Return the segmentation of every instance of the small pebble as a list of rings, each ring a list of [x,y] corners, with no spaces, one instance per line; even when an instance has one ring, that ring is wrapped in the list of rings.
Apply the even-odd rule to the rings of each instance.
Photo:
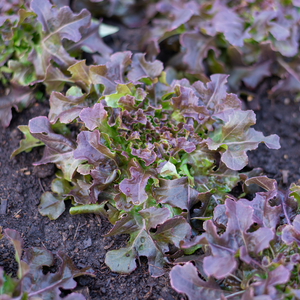
[[[54,174],[55,172],[55,165],[51,163],[43,165],[35,166],[33,170],[33,174],[40,178],[45,178]]]
[[[20,195],[23,191],[23,189],[21,184],[19,182],[16,186],[16,190]]]
[[[288,176],[289,170],[283,170],[281,171],[282,173],[283,184],[287,184],[288,182]]]
[[[282,114],[277,112],[277,113],[274,114],[275,119],[277,119],[279,121],[283,120],[282,119]]]
[[[90,237],[87,238],[89,239],[84,240],[83,243],[83,249],[85,249],[91,246],[92,245],[92,241]]]

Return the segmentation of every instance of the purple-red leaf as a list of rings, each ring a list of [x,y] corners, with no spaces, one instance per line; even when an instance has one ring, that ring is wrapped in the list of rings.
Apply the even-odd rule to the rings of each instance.
[[[86,271],[90,268],[86,268],[79,270],[75,267],[71,259],[67,255],[60,251],[56,252],[61,261],[60,267],[56,273],[52,273],[50,272],[46,274],[43,273],[43,266],[52,266],[54,262],[52,253],[42,248],[33,247],[29,249],[25,250],[24,260],[30,267],[30,276],[24,280],[24,290],[28,292],[28,297],[41,297],[44,299],[60,299],[61,289],[72,289],[76,287],[77,283],[73,278],[83,275],[94,275]],[[81,299],[79,295],[78,299]]]
[[[21,259],[24,242],[20,235],[16,230],[10,229],[5,229],[4,231],[5,235],[12,243],[14,247],[15,251],[15,258],[19,266],[18,272],[17,274],[19,279],[21,279],[29,272],[29,268],[26,262],[22,261]]]
[[[258,283],[257,281],[254,286],[255,294],[261,295],[264,294],[269,295],[272,299],[276,299],[277,293],[275,286],[276,285],[284,284],[289,280],[290,276],[290,270],[282,265],[279,265],[277,268],[269,272],[266,279],[260,279]]]
[[[74,43],[67,43],[69,44],[65,47],[68,52],[71,52],[75,50],[80,50],[82,49],[87,52],[93,53],[97,52],[101,54],[102,57],[107,58],[111,55],[112,51],[112,49],[107,46],[103,41],[99,33],[99,27],[101,23],[100,21],[92,19],[91,21],[91,25],[88,27],[80,27],[79,31],[82,37],[78,42]]]
[[[192,118],[198,123],[202,124],[209,115],[209,113],[205,106],[203,106],[199,103],[199,99],[191,88],[181,86],[178,88],[178,92],[179,96],[171,98],[171,103],[174,108],[179,110],[183,117],[188,118]]]
[[[92,66],[90,68],[90,74],[93,84],[100,84],[104,85],[104,95],[108,95],[116,92],[116,88],[118,83],[124,83],[124,73],[126,69],[131,62],[131,54],[130,50],[125,52],[119,52],[115,53],[110,57],[110,61],[105,64],[106,65]]]
[[[220,147],[224,148],[225,152],[221,154],[221,160],[225,163],[227,167],[233,170],[239,170],[247,165],[248,159],[246,152],[257,148],[259,143],[264,142],[269,149],[280,149],[279,138],[277,135],[271,135],[266,137],[261,133],[250,127],[250,126],[255,124],[256,120],[254,112],[252,111],[233,110],[227,112],[217,114],[212,118],[222,120],[225,124],[219,124],[217,128],[213,132],[209,133],[209,138],[206,140],[209,150],[216,150]]]
[[[15,257],[19,265],[18,276],[18,280],[6,275],[3,279],[2,268],[0,276],[1,293],[1,299],[6,300],[12,299],[18,297],[24,299],[61,299],[61,289],[69,290],[75,288],[77,284],[73,278],[83,275],[93,275],[93,269],[86,268],[79,270],[75,267],[72,261],[67,255],[62,252],[58,251],[57,254],[61,261],[61,265],[56,273],[49,272],[45,273],[44,266],[51,267],[54,263],[54,259],[52,253],[43,248],[34,247],[24,250],[23,260],[20,259],[23,251],[23,240],[17,231],[10,229],[5,229],[5,236],[13,243],[15,250]],[[84,296],[77,294],[70,294],[69,296],[63,299],[76,300],[84,300]]]
[[[273,239],[274,235],[273,229],[265,228],[260,228],[253,232],[247,232],[251,225],[255,222],[253,218],[254,211],[251,207],[244,205],[241,201],[235,202],[231,200],[227,199],[225,203],[226,209],[226,213],[228,220],[226,230],[222,235],[218,235],[216,227],[211,220],[206,221],[204,227],[206,231],[204,236],[210,246],[213,255],[204,258],[204,271],[208,276],[212,275],[216,278],[223,278],[227,276],[236,269],[237,265],[234,255],[238,249],[242,248],[248,252],[256,255],[261,251],[269,246],[269,242]]]
[[[147,144],[145,149],[136,149],[132,147],[131,148],[131,154],[138,157],[144,161],[145,162],[145,166],[149,166],[150,165],[156,160],[157,156],[155,152],[153,150],[154,146],[151,144]]]
[[[71,123],[74,119],[78,117],[83,108],[88,104],[85,102],[86,96],[85,94],[76,96],[72,95],[68,95],[64,96],[63,94],[57,92],[53,92],[50,97],[50,105],[49,118],[50,122],[54,124],[59,119],[61,123]]]
[[[74,42],[78,42],[80,40],[81,36],[79,29],[83,27],[88,27],[90,24],[90,13],[84,8],[79,14],[75,15],[67,5],[59,9],[55,8],[56,7],[52,8],[52,6],[48,0],[32,0],[31,5],[31,9],[37,14],[39,22],[43,25],[43,31],[48,34],[47,39],[53,35],[58,35],[61,40],[65,38]]]
[[[27,87],[23,87],[18,85],[12,84],[10,90],[9,94],[0,97],[0,124],[4,127],[5,127],[9,126],[12,116],[11,108],[12,110],[13,106],[17,111],[21,111],[25,108],[32,102],[33,98],[32,90],[31,89]]]
[[[131,166],[129,170],[131,178],[127,178],[123,179],[119,185],[119,188],[123,194],[125,194],[127,198],[127,202],[131,202],[135,205],[138,205],[142,203],[147,200],[148,196],[147,191],[146,193],[145,188],[149,178],[154,175],[153,174],[153,173],[143,170],[136,161],[133,161],[133,166]]]
[[[244,24],[243,19],[239,17],[235,11],[220,4],[220,2],[215,2],[210,12],[213,16],[211,22],[215,25],[211,27],[209,22],[207,22],[208,27],[204,27],[209,35],[214,35],[218,32],[222,32],[228,42],[235,46],[242,47],[244,43],[243,40],[249,38],[250,36],[247,29],[244,32]]]
[[[52,150],[56,151],[59,153],[63,153],[71,151],[75,149],[75,146],[73,142],[67,138],[60,134],[56,134],[50,127],[50,123],[47,117],[40,116],[32,119],[29,122],[29,130],[32,136],[41,141],[49,148]]]
[[[183,3],[172,1],[159,1],[157,5],[156,6],[157,11],[163,14],[167,14],[168,16],[167,23],[167,27],[166,31],[170,31],[175,29],[189,20],[193,14],[193,12],[189,7],[184,5],[184,1]]]
[[[161,179],[159,181],[159,187],[153,187],[152,191],[154,199],[159,203],[163,203],[189,211],[193,206],[200,201],[203,201],[203,206],[207,206],[206,205],[210,198],[210,193],[207,193],[205,197],[201,197],[202,194],[199,194],[199,192],[189,186],[188,181],[186,177],[182,177],[178,179],[169,180]]]
[[[207,36],[201,33],[192,31],[193,32],[186,32],[181,35],[180,38],[181,45],[186,48],[186,52],[182,60],[187,64],[189,70],[193,73],[200,74],[204,73],[205,70],[203,65],[203,61],[207,56],[209,50],[214,50],[215,53],[220,54],[216,47],[214,37]]]
[[[254,212],[253,219],[259,226],[264,227],[276,229],[276,227],[279,223],[280,221],[280,217],[282,210],[282,209],[281,205],[277,206],[270,206],[268,202],[268,200],[272,199],[276,195],[275,191],[274,193],[257,193],[255,198],[251,201],[249,201],[245,199],[240,199],[239,202],[243,203],[246,205],[248,205],[254,209]]]
[[[230,81],[230,85],[234,86],[238,86],[241,80],[242,81],[243,81],[247,87],[251,89],[255,89],[260,82],[265,78],[271,76],[271,72],[272,60],[267,60],[266,62],[254,64],[253,66],[237,67],[235,67],[232,71],[229,81]]]
[[[138,53],[133,56],[132,63],[132,69],[128,74],[128,79],[134,82],[138,81],[142,78],[147,78],[154,79],[154,78],[159,76],[163,70],[163,63],[157,60],[153,62],[149,62],[145,60],[145,54],[139,53]]]
[[[171,285],[178,293],[183,293],[187,295],[190,300],[197,300],[218,299],[223,292],[213,278],[211,278],[207,281],[202,280],[198,275],[197,270],[192,263],[187,263],[183,266],[177,265],[173,267],[170,273],[170,277]]]
[[[114,160],[115,154],[105,145],[109,144],[107,135],[104,133],[100,133],[97,129],[92,132],[86,131],[82,131],[77,137],[78,146],[74,153],[74,159],[87,160],[89,164],[96,164],[103,163],[109,160]]]
[[[267,191],[270,191],[277,190],[277,183],[275,179],[271,179],[265,176],[255,176],[257,177],[253,177],[246,180],[245,183],[248,186],[252,184],[258,185],[259,186]]]
[[[192,86],[195,90],[196,94],[208,110],[212,110],[215,111],[215,108],[223,104],[224,100],[226,99],[227,93],[226,94],[227,86],[226,86],[228,75],[224,74],[215,74],[210,77],[211,81],[205,84],[200,81],[195,82]],[[239,108],[241,106],[241,102],[237,99],[232,99],[234,100],[229,102],[231,109],[235,108]],[[219,112],[221,109],[216,110]]]
[[[97,103],[91,108],[85,108],[81,111],[80,116],[81,120],[85,123],[85,125],[89,130],[93,130],[97,127],[101,128],[106,122],[107,124],[107,113],[102,103],[100,102],[101,103]]]
[[[293,225],[286,225],[282,231],[282,240],[288,245],[294,242],[296,242],[296,243],[299,248],[300,244],[300,215],[297,215],[293,222]]]

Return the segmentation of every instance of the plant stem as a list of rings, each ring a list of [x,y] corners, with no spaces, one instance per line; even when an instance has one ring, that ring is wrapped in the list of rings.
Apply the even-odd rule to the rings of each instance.
[[[242,282],[242,280],[236,276],[232,274],[228,274],[235,279],[240,282]]]
[[[246,290],[241,290],[243,291],[239,291],[234,293],[224,297],[226,298],[224,299],[228,299],[233,297],[237,295],[243,294],[245,291]],[[219,300],[221,300],[221,298],[216,299]]]
[[[290,220],[287,214],[286,207],[284,201],[285,200],[282,194],[279,194],[280,200],[281,200],[281,204],[285,217],[287,221],[288,225],[292,225],[291,224]]]
[[[73,215],[85,213],[89,213],[98,214],[103,216],[104,214],[104,210],[103,205],[95,204],[87,204],[89,205],[85,205],[75,206],[71,207],[69,212],[70,212],[71,215]]]

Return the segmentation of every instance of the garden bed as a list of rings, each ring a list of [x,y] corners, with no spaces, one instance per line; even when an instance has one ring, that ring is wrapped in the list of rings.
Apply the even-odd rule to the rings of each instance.
[[[299,267],[297,241],[290,236],[296,229],[300,203],[300,173],[299,163],[300,121],[299,89],[297,43],[289,49],[282,47],[298,21],[294,18],[298,9],[296,4],[286,3],[281,9],[294,17],[288,21],[282,21],[280,9],[262,17],[268,22],[260,37],[257,32],[258,3],[231,7],[198,5],[199,12],[203,9],[208,21],[201,23],[201,32],[197,32],[197,12],[187,6],[159,1],[156,6],[142,3],[113,5],[110,1],[98,3],[82,0],[66,1],[79,15],[74,15],[69,8],[51,8],[50,2],[33,0],[31,9],[26,3],[22,7],[32,12],[19,11],[17,17],[10,17],[12,12],[17,13],[19,4],[7,2],[8,7],[12,6],[1,24],[3,44],[10,52],[2,57],[0,107],[2,126],[0,130],[0,227],[14,229],[20,233],[25,243],[24,248],[43,247],[56,254],[61,250],[68,255],[79,270],[91,266],[95,276],[78,276],[76,291],[88,299],[196,299],[211,292],[212,298],[247,299],[248,295],[271,295],[275,289],[292,297],[298,290],[298,273],[290,271]],[[0,239],[0,267],[15,278],[18,270],[13,248],[7,239]],[[9,158],[24,137],[18,125],[27,125],[28,135],[37,143],[47,145],[43,156],[44,147],[26,146],[28,151]],[[94,7],[93,17],[104,17],[103,23],[111,25],[110,30],[120,30],[112,35],[100,34],[101,20],[89,23],[89,6]],[[62,11],[78,21],[70,35],[59,22]],[[261,286],[270,284],[266,278],[277,267],[285,272],[280,280],[262,291]],[[267,191],[254,198],[254,190],[247,187],[253,175],[255,183]],[[97,208],[99,214],[68,214],[71,207],[76,210]],[[32,165],[43,157],[56,160],[60,173],[54,164]],[[225,13],[236,17],[220,27],[219,20]],[[41,3],[54,17],[46,21],[40,8]],[[229,74],[227,92],[236,93],[241,100],[225,93],[226,76],[214,73]],[[256,168],[261,168],[265,176],[277,180],[279,191],[274,182],[260,175],[258,170],[247,173]],[[44,271],[56,272],[60,263],[57,258],[53,267],[44,267]],[[216,260],[229,261],[224,274]],[[142,7],[147,8],[147,19],[136,13]],[[248,218],[246,228],[240,228],[244,215]],[[283,36],[278,35],[276,28],[286,27]],[[295,193],[291,196],[286,192],[292,183]],[[50,188],[54,178],[61,189]],[[224,247],[219,257],[214,245]],[[210,30],[209,20],[218,28],[215,32]],[[22,109],[30,102],[30,106],[18,114],[14,108]],[[248,152],[248,165],[243,151],[257,147]],[[5,114],[12,106],[12,120]],[[249,128],[254,122],[254,111],[257,121],[254,130]],[[224,200],[232,187],[232,198]],[[9,96],[3,87],[12,89]],[[39,207],[41,196],[46,201]],[[66,156],[70,165],[62,163]],[[235,35],[230,36],[231,29],[235,29]],[[21,87],[34,84],[35,88]],[[242,25],[237,30],[236,21]],[[115,236],[104,237],[109,232]],[[69,293],[62,291],[62,297]],[[218,219],[220,212],[224,218]]]
[[[10,160],[10,154],[17,148],[22,135],[16,126],[27,124],[30,118],[42,115],[47,116],[50,104],[46,101],[42,103],[38,102],[18,115],[14,113],[11,125],[7,129],[0,128],[0,192],[1,206],[0,225],[4,228],[12,228],[22,233],[26,247],[38,246],[44,247],[55,254],[58,250],[62,250],[70,256],[79,269],[90,265],[95,271],[95,278],[85,276],[78,279],[79,287],[88,287],[91,299],[180,299],[180,297],[170,286],[168,274],[158,278],[153,278],[148,274],[147,260],[142,258],[136,270],[131,275],[123,275],[111,272],[104,262],[106,251],[125,246],[128,237],[124,235],[111,238],[103,238],[112,226],[108,220],[92,214],[88,214],[71,216],[68,212],[71,203],[67,202],[67,210],[57,220],[51,221],[46,217],[42,217],[38,212],[38,205],[43,191],[50,191],[51,181],[54,177],[55,165],[48,165],[33,167],[32,163],[40,159],[42,155],[42,148],[35,148],[29,153],[22,153]],[[280,187],[284,189],[288,187],[290,183],[297,182],[300,178],[299,162],[300,158],[299,146],[300,138],[300,119],[299,104],[285,97],[272,101],[267,98],[267,83],[265,83],[265,89],[259,93],[259,104],[261,109],[256,111],[257,121],[255,128],[267,135],[275,133],[280,136],[281,149],[274,151],[261,146],[256,150],[249,153],[249,168],[260,167],[264,169],[264,174],[276,179]],[[13,249],[8,254],[3,246],[6,241],[0,240],[0,254],[4,259],[1,263],[7,273],[16,272],[17,266],[14,262]],[[4,213],[5,201],[7,201],[7,207]]]

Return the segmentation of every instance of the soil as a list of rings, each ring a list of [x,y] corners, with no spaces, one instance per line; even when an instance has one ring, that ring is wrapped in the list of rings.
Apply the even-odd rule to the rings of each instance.
[[[266,81],[258,89],[255,99],[259,99],[258,105],[255,105],[259,109],[255,111],[257,119],[257,123],[253,128],[264,133],[264,135],[277,134],[280,138],[281,149],[277,150],[271,150],[261,143],[257,150],[248,152],[249,160],[249,167],[260,167],[264,169],[264,174],[271,178],[276,179],[280,188],[287,189],[291,183],[300,184],[300,164],[299,166],[300,156],[299,146],[300,138],[300,103],[295,102],[292,95],[282,95],[277,99],[268,99],[268,92],[271,87],[275,85],[275,79]],[[252,106],[251,102],[247,104],[248,108]]]

